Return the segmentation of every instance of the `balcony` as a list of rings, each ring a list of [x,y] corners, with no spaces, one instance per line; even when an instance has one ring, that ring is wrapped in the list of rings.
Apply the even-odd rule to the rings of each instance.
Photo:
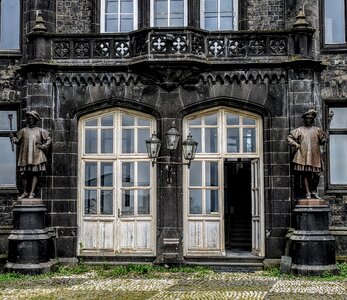
[[[84,59],[107,60],[132,61],[169,59],[178,60],[194,60],[204,62],[213,62],[265,57],[286,57],[292,53],[293,37],[289,32],[281,31],[264,33],[240,32],[210,33],[198,30],[162,29],[164,30],[143,30],[128,34],[123,34],[75,35],[67,36],[51,35],[52,60],[86,60]]]
[[[290,56],[298,53],[296,43],[298,35],[290,31],[252,32],[247,31],[231,32],[211,32],[190,28],[145,29],[126,34],[84,34],[72,35],[52,34],[44,32],[33,32],[29,38],[33,40],[34,50],[28,58],[28,62],[35,61],[47,61],[64,65],[104,64],[131,65],[146,62],[193,62],[205,64],[236,64],[250,62],[255,63],[282,62],[290,60]],[[309,57],[308,52],[305,57]]]

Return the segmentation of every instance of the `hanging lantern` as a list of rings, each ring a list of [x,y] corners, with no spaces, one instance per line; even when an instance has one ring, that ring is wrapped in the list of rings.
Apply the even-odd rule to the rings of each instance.
[[[195,157],[196,152],[197,150],[198,142],[197,142],[194,140],[193,139],[190,133],[189,133],[186,140],[183,141],[182,144],[183,155],[184,159],[188,160],[189,161],[193,160]]]
[[[176,150],[177,148],[180,137],[180,135],[176,128],[175,129],[174,123],[171,128],[166,134],[166,139],[167,149],[170,150]]]
[[[157,137],[155,132],[153,132],[151,138],[145,141],[146,143],[147,153],[149,158],[153,159],[157,159],[158,157],[161,145],[161,142]]]

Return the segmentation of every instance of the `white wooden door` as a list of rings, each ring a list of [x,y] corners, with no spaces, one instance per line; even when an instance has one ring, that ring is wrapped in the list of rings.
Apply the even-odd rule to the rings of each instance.
[[[186,232],[188,233],[185,237],[186,255],[198,255],[202,256],[223,255],[224,244],[222,222],[222,196],[221,181],[222,183],[221,161],[203,160],[205,161],[197,161],[193,162],[188,173],[189,181],[189,187],[187,204],[186,209]]]
[[[251,161],[251,174],[252,180],[251,184],[252,206],[252,254],[258,256],[262,255],[263,250],[263,246],[262,225],[262,206],[261,195],[260,190],[261,192],[260,171],[260,164],[259,159],[255,159]]]
[[[150,132],[155,129],[153,118],[130,111],[117,109],[112,109],[81,118],[80,125],[80,163],[79,168],[80,172],[79,181],[80,188],[79,193],[79,236],[78,251],[80,255],[97,254],[104,253],[116,255],[120,254],[141,255],[155,255],[155,201],[156,197],[155,180],[155,168],[151,168],[151,162],[146,153],[145,140],[149,138]]]

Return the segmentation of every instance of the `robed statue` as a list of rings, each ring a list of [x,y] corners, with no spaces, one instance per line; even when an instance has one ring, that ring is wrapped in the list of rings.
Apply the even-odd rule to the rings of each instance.
[[[293,161],[294,165],[294,169],[302,179],[305,192],[305,199],[320,199],[317,192],[320,177],[320,173],[323,169],[322,154],[321,156],[320,146],[324,145],[328,141],[329,137],[328,133],[323,131],[323,130],[313,125],[317,114],[316,110],[310,109],[302,115],[303,121],[303,126],[297,128],[291,131],[287,139],[289,145],[296,147],[296,152]]]
[[[44,152],[49,146],[52,140],[49,132],[36,126],[37,122],[41,119],[39,113],[33,110],[26,113],[26,126],[20,130],[15,134],[10,134],[11,142],[17,144],[19,147],[19,153],[17,166],[21,176],[24,191],[19,197],[19,199],[27,198],[31,199],[35,198],[35,191],[40,173],[46,171],[47,158]]]

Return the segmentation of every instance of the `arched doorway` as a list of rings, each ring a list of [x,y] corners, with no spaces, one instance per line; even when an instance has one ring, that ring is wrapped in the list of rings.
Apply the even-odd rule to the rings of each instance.
[[[223,256],[231,252],[246,251],[258,256],[264,256],[264,216],[262,160],[262,118],[258,115],[245,111],[223,107],[219,107],[198,112],[185,117],[183,125],[186,135],[189,131],[199,144],[196,156],[189,170],[184,170],[184,256]]]
[[[145,141],[155,129],[155,118],[132,110],[112,108],[83,116],[79,121],[79,160],[78,223],[79,227],[78,248],[78,255],[142,255],[155,256],[156,237],[155,232],[156,224],[155,220],[156,210],[156,179],[155,168],[151,168],[151,162],[147,155]]]

